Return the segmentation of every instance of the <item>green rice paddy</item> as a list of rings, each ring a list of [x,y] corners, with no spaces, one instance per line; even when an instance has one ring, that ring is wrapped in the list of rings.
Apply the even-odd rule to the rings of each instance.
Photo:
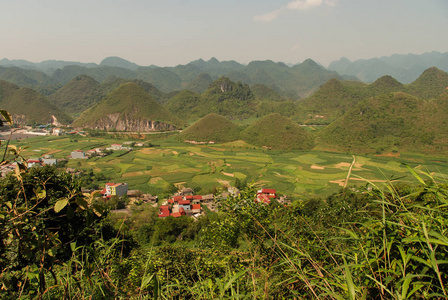
[[[110,155],[83,160],[69,160],[66,166],[82,170],[90,169],[104,174],[108,181],[127,182],[131,189],[138,189],[150,193],[160,193],[170,184],[201,188],[203,193],[227,184],[233,184],[236,178],[256,183],[264,187],[277,189],[279,193],[295,198],[322,197],[337,191],[343,185],[353,159],[353,155],[318,151],[298,152],[282,152],[259,149],[243,142],[211,145],[193,145],[179,142],[172,138],[157,139],[152,136],[157,146],[140,148],[136,147],[131,151],[116,151]],[[397,179],[402,182],[415,181],[404,163],[417,171],[430,173],[435,179],[445,182],[448,177],[448,167],[446,158],[411,155],[399,157],[365,156],[356,154],[356,162],[353,168],[349,186],[358,186],[365,185],[367,180],[374,182]],[[98,138],[78,137],[37,137],[14,142],[15,145],[26,148],[22,153],[25,158],[36,157],[51,154],[56,158],[65,158],[74,150],[88,150],[96,148],[106,148],[115,143],[122,143],[132,140],[123,138]]]

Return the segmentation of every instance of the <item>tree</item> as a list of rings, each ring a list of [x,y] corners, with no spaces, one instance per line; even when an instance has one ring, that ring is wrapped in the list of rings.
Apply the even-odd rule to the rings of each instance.
[[[19,288],[27,290],[31,288],[33,281],[27,280],[31,276],[36,279],[35,290],[42,294],[47,287],[45,275],[51,273],[55,281],[54,266],[70,258],[71,254],[70,244],[75,242],[79,245],[88,245],[101,237],[100,207],[93,207],[81,192],[80,181],[75,177],[51,166],[46,166],[42,168],[20,169],[0,181],[0,256],[1,280],[6,289],[13,291]]]

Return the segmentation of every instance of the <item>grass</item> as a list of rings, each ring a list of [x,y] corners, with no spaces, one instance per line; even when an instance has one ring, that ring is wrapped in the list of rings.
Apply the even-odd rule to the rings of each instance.
[[[261,182],[263,186],[277,189],[280,194],[285,194],[293,198],[324,197],[340,189],[338,182],[344,181],[353,158],[352,155],[319,151],[293,152],[283,152],[257,149],[245,143],[232,143],[209,145],[193,145],[176,141],[175,137],[167,137],[161,135],[157,138],[151,135],[152,142],[158,146],[147,148],[136,148],[132,151],[117,151],[112,154],[102,158],[97,157],[89,160],[69,160],[67,167],[82,169],[91,169],[102,172],[108,180],[119,182],[128,182],[131,189],[140,189],[144,192],[164,189],[168,183],[185,182],[185,186],[200,186],[206,191],[227,182],[232,183],[236,178]],[[374,181],[386,178],[391,179],[402,177],[401,181],[415,182],[401,163],[405,162],[417,171],[425,171],[440,179],[448,178],[447,158],[422,156],[417,154],[407,154],[400,157],[391,157],[368,155],[356,156],[356,163],[352,173],[351,186],[364,184],[356,178],[359,177]],[[114,143],[121,143],[130,139],[126,137],[120,138],[104,137],[37,137],[13,143],[19,146],[28,147],[23,153],[25,157],[34,157],[51,153],[57,158],[64,158],[77,149],[87,150],[100,147],[107,147]],[[235,177],[227,176],[221,172],[235,175]],[[161,178],[158,180],[151,180],[151,178]]]

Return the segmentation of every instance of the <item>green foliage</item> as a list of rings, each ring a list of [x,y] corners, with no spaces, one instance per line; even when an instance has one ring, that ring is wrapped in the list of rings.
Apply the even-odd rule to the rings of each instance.
[[[277,114],[270,114],[251,125],[242,132],[242,138],[249,143],[261,147],[266,147],[270,149],[291,151],[292,150],[306,150],[311,149],[314,145],[314,140],[313,136],[288,118]]]
[[[83,111],[99,102],[105,95],[101,86],[97,81],[90,77],[85,75],[74,77],[72,80],[50,96],[49,95],[49,100],[59,107],[64,109],[65,112],[69,114],[79,115]]]
[[[113,128],[124,131],[138,131],[141,126],[146,126],[148,121],[153,121],[155,127],[160,126],[159,130],[168,129],[172,126],[177,127],[181,127],[183,122],[170,113],[159,104],[148,94],[140,87],[135,83],[125,83],[111,93],[95,106],[84,112],[73,124],[73,126],[100,129],[108,129]],[[116,115],[116,121],[112,121],[107,115]],[[120,126],[119,119],[122,123]]]
[[[361,152],[381,152],[396,148],[409,151],[416,150],[424,152],[443,152],[445,148],[446,134],[446,115],[448,111],[445,102],[446,96],[430,101],[425,101],[403,93],[394,93],[365,99],[343,116],[319,132],[321,145],[330,145],[344,151]]]
[[[2,271],[1,276],[2,284],[8,291],[8,296],[17,295],[24,292],[33,294],[37,293],[42,294],[47,287],[45,276],[47,272],[51,273],[54,265],[69,259],[69,244],[74,241],[84,244],[89,244],[98,239],[102,234],[102,228],[96,215],[100,215],[101,207],[91,206],[90,201],[81,194],[79,181],[70,175],[47,166],[42,168],[34,168],[10,175],[0,181],[1,216],[0,220],[1,226],[0,264]],[[36,275],[35,281],[27,279],[31,271]]]
[[[0,81],[0,103],[1,107],[9,112],[15,120],[15,124],[22,125],[48,124],[52,115],[54,115],[60,123],[67,124],[73,120],[68,115],[56,106],[48,101],[46,98],[37,92],[29,88],[21,88],[14,84],[8,83],[4,81]]]
[[[215,114],[209,114],[193,124],[184,130],[182,132],[178,137],[182,140],[185,140],[201,142],[208,142],[212,141],[218,143],[232,141],[237,139],[239,131],[239,128],[229,120],[219,115]]]

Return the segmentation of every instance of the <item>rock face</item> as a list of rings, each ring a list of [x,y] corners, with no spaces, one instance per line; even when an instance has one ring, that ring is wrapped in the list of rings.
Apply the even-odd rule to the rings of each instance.
[[[94,125],[90,126],[93,129],[105,130],[132,131],[139,131],[144,132],[172,130],[178,129],[172,125],[157,121],[141,119],[136,119],[131,117],[127,115],[120,117],[120,113],[115,113],[113,114],[109,114],[100,119],[97,120]]]

